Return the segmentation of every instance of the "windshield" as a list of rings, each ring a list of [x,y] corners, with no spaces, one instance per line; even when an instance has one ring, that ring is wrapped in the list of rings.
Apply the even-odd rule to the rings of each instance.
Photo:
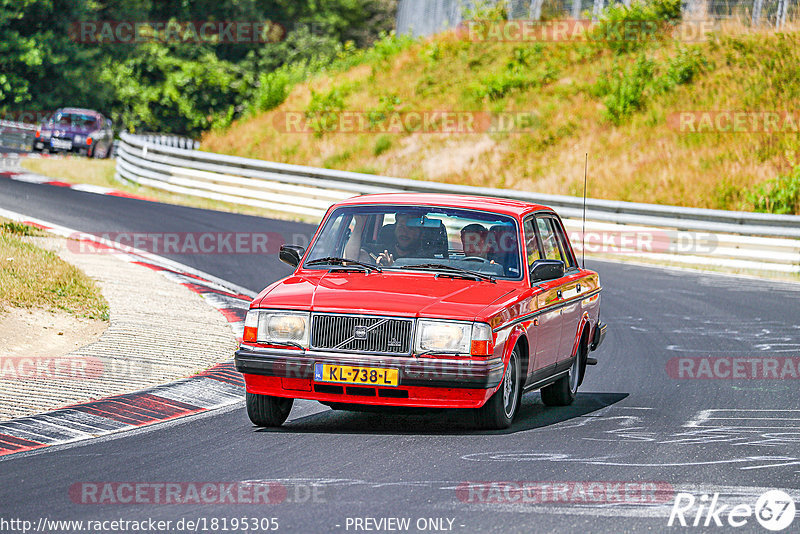
[[[55,117],[55,123],[58,125],[62,125],[67,126],[67,125],[86,128],[93,126],[98,118],[90,115],[75,113],[58,113]]]
[[[387,206],[356,206],[336,209],[326,221],[308,254],[304,268],[329,269],[341,259],[377,266],[385,270],[428,269],[435,271],[447,271],[465,270],[497,278],[521,279],[519,233],[514,219],[508,216],[468,209],[441,207]]]

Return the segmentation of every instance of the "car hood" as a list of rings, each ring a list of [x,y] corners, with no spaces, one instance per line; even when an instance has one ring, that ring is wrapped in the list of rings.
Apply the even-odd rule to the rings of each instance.
[[[500,281],[496,283],[443,277],[435,278],[433,273],[376,273],[365,274],[360,272],[330,273],[323,270],[323,274],[301,275],[291,276],[268,287],[255,299],[253,307],[305,310],[320,312],[443,318],[474,320],[483,318],[481,312],[492,303],[516,289],[515,282]]]

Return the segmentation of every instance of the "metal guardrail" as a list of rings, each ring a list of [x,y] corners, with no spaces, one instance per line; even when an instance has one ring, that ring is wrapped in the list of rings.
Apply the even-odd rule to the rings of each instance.
[[[193,139],[177,135],[153,133],[142,133],[137,136],[147,142],[165,146],[195,150],[199,149],[200,143]]]
[[[551,206],[565,219],[580,219],[583,214],[583,199],[575,197],[440,183],[380,176],[256,160],[158,144],[158,136],[149,138],[122,133],[117,155],[117,177],[121,179],[178,193],[312,217],[321,217],[333,202],[358,194],[407,191],[475,195],[515,199]],[[633,228],[648,228],[670,233],[670,240],[680,239],[680,235],[706,233],[713,236],[714,250],[663,250],[664,254],[685,259],[714,256],[735,262],[750,262],[754,264],[780,266],[779,270],[800,273],[800,216],[793,216],[677,207],[595,199],[586,199],[587,231],[629,231]],[[624,245],[620,252],[636,256],[636,250],[625,250]]]

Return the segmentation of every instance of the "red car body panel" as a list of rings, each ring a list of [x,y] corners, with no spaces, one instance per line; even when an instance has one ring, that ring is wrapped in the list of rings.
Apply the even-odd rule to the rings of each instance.
[[[443,319],[487,323],[493,328],[494,353],[487,357],[459,357],[429,356],[390,357],[368,354],[317,352],[310,350],[272,348],[259,344],[243,343],[236,360],[237,368],[245,374],[247,392],[270,396],[308,399],[331,403],[443,408],[476,408],[482,406],[498,388],[511,352],[518,343],[523,347],[524,385],[530,388],[540,387],[569,367],[577,356],[580,343],[592,343],[592,350],[598,347],[605,332],[599,320],[599,295],[601,288],[597,272],[574,267],[559,279],[532,285],[526,268],[521,280],[498,279],[495,283],[457,278],[438,278],[431,272],[386,271],[382,272],[331,272],[325,269],[304,269],[302,260],[294,274],[265,288],[251,304],[251,309],[272,309],[359,315]],[[343,201],[331,207],[321,224],[321,229],[334,210],[344,206],[379,205],[437,206],[478,210],[514,217],[519,227],[519,242],[524,246],[523,221],[534,214],[557,217],[551,208],[520,201],[456,195],[400,193],[362,196]],[[400,385],[395,388],[366,387],[346,384],[337,389],[315,381],[312,370],[314,361],[400,369]],[[565,237],[570,254],[575,257],[569,240]],[[319,237],[319,228],[311,243]]]

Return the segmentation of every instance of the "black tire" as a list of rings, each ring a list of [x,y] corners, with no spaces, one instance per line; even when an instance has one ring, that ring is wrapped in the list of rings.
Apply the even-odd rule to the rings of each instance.
[[[277,427],[283,424],[286,420],[292,407],[294,399],[275,397],[264,395],[254,394],[247,392],[246,397],[247,414],[249,418],[254,425],[261,427]]]
[[[505,429],[511,425],[521,403],[521,357],[518,345],[512,352],[499,388],[491,398],[487,401],[485,405],[476,411],[476,425],[483,429]]]
[[[541,397],[544,404],[550,406],[566,406],[572,404],[577,394],[578,388],[582,380],[582,373],[585,368],[584,346],[582,342],[568,374],[562,377],[552,384],[541,389]]]

